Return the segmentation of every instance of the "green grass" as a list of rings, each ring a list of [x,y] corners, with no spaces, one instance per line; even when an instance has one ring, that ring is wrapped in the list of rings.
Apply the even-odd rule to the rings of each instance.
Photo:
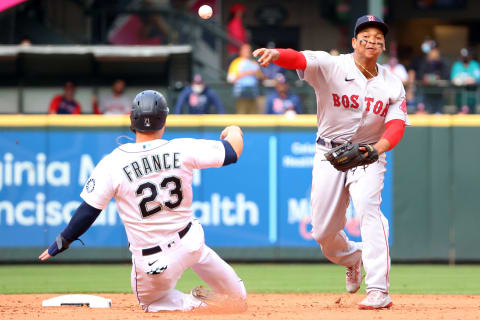
[[[74,292],[91,293],[130,293],[130,265],[0,265],[0,294],[25,293],[70,293]],[[331,264],[240,264],[233,267],[245,282],[248,292],[253,293],[306,293],[321,292],[344,293],[344,268]],[[452,294],[480,294],[480,266],[408,265],[393,265],[391,275],[391,293]],[[182,277],[177,286],[179,290],[188,291],[203,282],[189,269]]]

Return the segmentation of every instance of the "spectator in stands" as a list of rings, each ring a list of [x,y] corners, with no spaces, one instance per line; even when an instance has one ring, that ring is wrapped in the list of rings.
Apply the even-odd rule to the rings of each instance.
[[[296,113],[298,114],[302,112],[300,98],[289,90],[289,86],[284,75],[278,73],[276,80],[275,91],[268,95],[266,101],[266,114],[281,114]]]
[[[426,58],[420,66],[420,71],[423,75],[423,83],[429,87],[437,86],[437,88],[429,88],[429,90],[424,93],[424,102],[429,113],[442,113],[444,103],[443,98],[443,90],[439,87],[449,79],[449,65],[445,58],[442,57],[438,47],[433,47],[427,55]]]
[[[237,3],[230,8],[230,15],[228,20],[227,29],[228,36],[240,44],[244,44],[247,43],[247,35],[246,30],[243,24],[243,18],[246,8],[243,4]],[[230,62],[235,56],[239,55],[239,48],[235,45],[229,43],[227,47],[227,54]]]
[[[460,52],[460,59],[453,64],[451,72],[451,78],[452,82],[456,85],[472,85],[476,84],[480,82],[480,66],[478,62],[474,60],[470,51],[466,48],[462,48]]]
[[[421,45],[422,51],[421,55],[413,57],[410,62],[407,68],[407,72],[408,76],[407,86],[405,86],[407,105],[407,110],[411,110],[415,113],[418,109],[418,106],[420,103],[423,104],[423,100],[422,91],[417,89],[417,83],[421,80],[418,79],[419,75],[419,66],[420,62],[425,58],[425,53],[423,49],[423,45]],[[428,46],[428,50],[431,48]]]
[[[448,63],[445,58],[442,57],[440,51],[438,47],[433,47],[429,52],[424,60],[420,64],[420,70],[419,68],[420,75],[423,75],[423,80],[425,84],[438,84],[440,80],[449,80],[449,67]]]
[[[422,102],[420,102],[420,104],[419,102],[415,111],[415,114],[428,114],[428,113],[425,108],[425,104]]]
[[[233,95],[236,100],[236,114],[253,114],[258,113],[258,109],[256,100],[259,94],[258,85],[259,80],[262,76],[259,66],[256,61],[251,59],[252,47],[248,44],[244,44],[240,49],[240,56],[231,62],[228,71],[227,80],[229,83],[233,83]]]
[[[388,59],[388,63],[384,65],[387,68],[401,80],[405,87],[406,83],[407,85],[408,79],[408,74],[406,69],[400,62],[399,64],[398,58],[394,56],[390,56]]]
[[[460,111],[459,113],[468,113],[467,110],[474,110],[477,102],[476,95],[477,86],[480,82],[480,65],[477,61],[473,59],[471,52],[466,48],[462,48],[460,52],[460,59],[453,64],[451,72],[451,80],[454,85],[463,87],[461,91],[456,94],[456,103]]]
[[[74,98],[76,86],[72,81],[67,81],[64,85],[64,92],[62,95],[58,95],[53,98],[50,103],[49,110],[49,114],[81,114],[81,106]]]
[[[126,84],[124,80],[118,79],[113,82],[112,88],[112,95],[100,98],[100,104],[98,104],[96,96],[93,97],[93,110],[95,114],[129,114],[131,109],[131,105],[132,99],[124,94]]]
[[[408,67],[408,84],[405,88],[406,92],[407,106],[407,110],[413,109],[418,110],[422,112],[426,112],[425,107],[423,100],[423,88],[417,85],[423,83],[423,76],[420,72],[420,66],[426,58],[426,56],[432,48],[436,46],[436,41],[426,38],[421,45],[421,54],[413,58],[411,62]]]
[[[414,57],[408,69],[409,76],[412,80],[423,81],[423,74],[421,69],[421,65],[424,64],[427,56],[432,49],[437,47],[437,43],[433,40],[432,40],[428,38],[422,42],[421,47],[421,51],[422,51],[421,55]]]
[[[470,113],[470,109],[467,105],[463,105],[460,109],[461,110],[457,113],[460,114],[468,114]]]
[[[422,43],[422,51],[426,54],[413,60],[409,73],[411,80],[415,79],[417,83],[421,83],[422,87],[416,87],[416,92],[415,92],[417,108],[419,103],[424,103],[427,111],[430,113],[441,113],[443,106],[443,90],[437,86],[445,85],[449,78],[449,65],[446,59],[441,56],[440,50],[434,40],[427,40]]]
[[[181,114],[185,106],[187,106],[187,110],[189,114],[206,114],[210,113],[210,107],[213,106],[216,112],[214,113],[224,114],[225,110],[220,100],[214,90],[206,86],[200,74],[196,74],[191,85],[186,86],[181,92],[177,100],[174,111],[175,114]]]

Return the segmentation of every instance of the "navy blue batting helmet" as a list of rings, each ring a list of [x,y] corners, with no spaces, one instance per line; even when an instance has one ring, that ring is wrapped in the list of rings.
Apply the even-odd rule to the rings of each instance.
[[[166,100],[162,94],[153,90],[146,90],[138,93],[133,101],[130,115],[131,125],[131,130],[135,132],[137,131],[142,132],[152,132],[160,130],[164,127],[169,110]]]

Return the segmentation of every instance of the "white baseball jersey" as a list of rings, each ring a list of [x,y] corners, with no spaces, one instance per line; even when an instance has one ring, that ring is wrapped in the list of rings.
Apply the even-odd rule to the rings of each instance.
[[[384,174],[386,170],[386,154],[380,155],[379,160],[362,169],[345,172],[337,171],[325,158],[324,154],[330,150],[330,145],[321,143],[317,145],[312,176],[311,202],[312,212],[312,231],[314,239],[319,243],[325,256],[334,263],[350,267],[362,260],[366,273],[365,281],[367,293],[373,290],[388,292],[389,282],[390,260],[388,242],[389,229],[387,220],[380,209],[382,191],[384,184]],[[347,141],[372,144],[378,141],[385,130],[385,123],[394,119],[399,119],[408,123],[404,89],[400,80],[387,69],[377,64],[378,76],[368,79],[362,74],[355,64],[352,54],[333,56],[321,51],[303,51],[307,61],[306,70],[297,70],[300,78],[306,80],[315,90],[317,101],[317,115],[318,127],[317,136],[326,141],[342,142]],[[343,231],[346,221],[345,213],[351,199],[355,208],[360,224],[362,243],[351,242]]]
[[[378,76],[368,80],[356,66],[352,54],[334,56],[322,51],[302,51],[307,61],[306,70],[297,70],[300,79],[305,80],[314,88],[317,100],[317,115],[318,127],[317,136],[340,142],[348,140],[359,143],[376,143],[384,132],[386,122],[395,119],[399,119],[407,122],[405,91],[400,80],[387,69],[378,64]]]
[[[219,167],[223,165],[225,157],[225,150],[221,141],[193,139],[174,139],[170,141],[160,139],[142,143],[131,143],[120,146],[101,160],[94,170],[80,196],[90,205],[98,209],[104,209],[112,198],[115,198],[119,214],[124,224],[130,245],[131,251],[151,247],[164,242],[194,219],[191,208],[192,198],[192,170],[197,169]]]

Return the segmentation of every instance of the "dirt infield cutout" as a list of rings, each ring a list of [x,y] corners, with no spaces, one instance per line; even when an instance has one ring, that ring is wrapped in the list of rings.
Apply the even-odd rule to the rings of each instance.
[[[81,319],[110,320],[171,319],[208,320],[212,319],[225,320],[233,319],[237,320],[250,319],[293,319],[297,320],[320,319],[344,319],[348,320],[377,319],[463,319],[480,319],[480,295],[392,295],[393,307],[389,309],[379,310],[358,310],[357,305],[365,295],[358,293],[353,295],[345,294],[249,294],[248,299],[249,308],[246,312],[239,314],[215,314],[203,312],[196,312],[187,314],[179,312],[146,313],[141,310],[133,294],[100,294],[95,294],[112,300],[112,307],[108,309],[95,309],[84,307],[42,307],[42,300],[57,296],[53,294],[0,295],[0,320],[29,320],[36,319],[41,320],[64,319],[72,320]]]

